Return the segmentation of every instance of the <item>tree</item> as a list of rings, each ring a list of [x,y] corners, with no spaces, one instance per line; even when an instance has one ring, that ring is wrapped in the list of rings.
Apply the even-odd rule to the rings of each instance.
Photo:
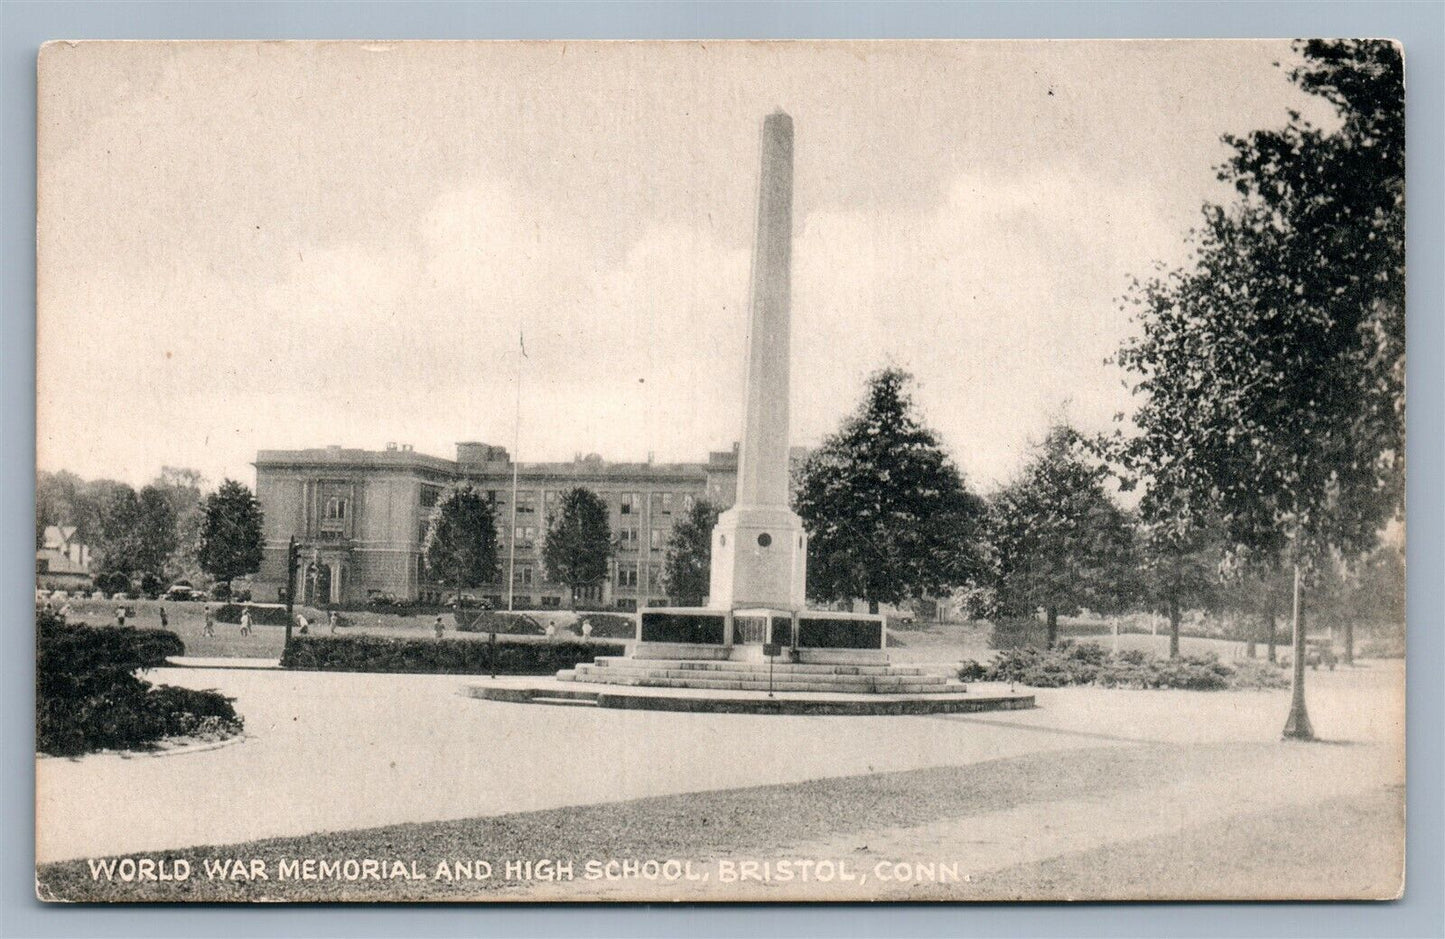
[[[698,499],[693,504],[686,516],[674,526],[666,551],[663,573],[664,589],[675,604],[699,606],[710,591],[711,534],[719,515],[718,508],[705,499]]]
[[[165,570],[168,580],[197,580],[201,570],[197,557],[203,520],[202,502],[205,480],[199,471],[187,468],[165,466],[151,485],[164,492],[175,517],[175,543]]]
[[[864,599],[875,614],[879,604],[946,593],[979,577],[985,568],[980,537],[985,515],[984,502],[967,489],[962,475],[943,449],[935,433],[921,422],[909,390],[911,375],[894,367],[870,375],[864,402],[804,463],[799,474],[794,506],[809,534],[808,596],[824,601]]]
[[[66,526],[77,525],[76,506],[84,483],[77,475],[65,471],[55,472],[38,471],[36,483],[36,549],[43,547],[44,532],[47,526]]]
[[[142,511],[139,498],[133,488],[124,484],[116,484],[97,499],[97,520],[94,524],[98,536],[94,548],[100,571],[109,574],[120,574],[127,577],[141,566],[139,562],[145,553],[142,537]]]
[[[259,570],[263,553],[262,512],[258,501],[248,487],[237,481],[225,478],[216,492],[209,494],[204,501],[198,558],[201,568],[217,580],[228,584],[232,579]]]
[[[1013,482],[998,492],[990,502],[990,541],[994,551],[995,595],[1002,615],[1032,616],[1041,608],[1046,616],[1048,647],[1056,644],[1059,614],[1072,614],[1085,607],[1098,612],[1120,609],[1135,596],[1138,588],[1131,521],[1105,490],[1106,467],[1089,459],[1081,437],[1069,425],[1055,424],[1033,458]]]
[[[428,571],[437,582],[448,585],[460,592],[496,580],[499,575],[499,556],[494,507],[484,494],[469,485],[461,485],[441,501],[429,527],[423,550]]]
[[[1184,527],[1166,523],[1140,524],[1136,553],[1141,559],[1142,588],[1147,600],[1166,613],[1170,626],[1169,657],[1174,659],[1179,657],[1181,613],[1190,604],[1208,605],[1217,598],[1220,578],[1218,539],[1208,528]]]
[[[159,577],[168,564],[177,544],[177,522],[175,510],[167,493],[154,485],[148,485],[140,490],[137,497],[139,535],[138,542],[140,553],[133,560],[133,570],[153,574]]]
[[[611,535],[606,504],[589,489],[578,487],[569,491],[562,497],[560,508],[551,521],[543,548],[543,559],[549,581],[568,584],[569,590],[569,607],[574,606],[579,589],[601,582],[607,577],[609,559],[612,552]]]
[[[1173,499],[1217,514],[1230,553],[1283,561],[1294,568],[1296,588],[1333,557],[1356,557],[1374,547],[1380,531],[1402,509],[1404,474],[1404,180],[1403,69],[1398,47],[1386,41],[1311,41],[1297,45],[1303,61],[1289,76],[1298,86],[1333,103],[1342,122],[1328,133],[1292,114],[1287,127],[1224,138],[1234,152],[1218,174],[1238,195],[1230,206],[1205,205],[1191,265],[1134,285],[1129,298],[1142,329],[1119,353],[1120,364],[1138,376],[1133,389],[1142,400],[1134,419],[1141,433],[1128,444],[1131,462]],[[1305,628],[1295,618],[1295,689],[1286,736],[1312,737],[1304,702]]]

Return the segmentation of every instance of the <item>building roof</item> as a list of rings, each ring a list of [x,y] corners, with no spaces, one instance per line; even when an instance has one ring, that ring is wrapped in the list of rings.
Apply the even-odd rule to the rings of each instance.
[[[43,547],[49,549],[62,550],[70,544],[77,530],[75,526],[66,526],[48,525],[45,530],[43,536]]]
[[[513,464],[510,460],[462,463],[405,449],[370,450],[327,447],[298,450],[259,450],[254,464],[257,468],[286,469],[293,468],[429,470],[457,478],[512,474]],[[594,454],[568,461],[548,462],[517,462],[517,475],[530,479],[551,477],[562,480],[645,478],[699,481],[705,478],[709,463],[608,462]]]

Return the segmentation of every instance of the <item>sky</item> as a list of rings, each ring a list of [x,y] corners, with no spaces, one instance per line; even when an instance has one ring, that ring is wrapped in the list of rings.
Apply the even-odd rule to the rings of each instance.
[[[37,381],[38,468],[146,483],[166,464],[253,483],[256,450],[402,443],[449,459],[461,439],[501,444],[530,462],[593,452],[614,460],[696,461],[738,439],[761,118],[780,106],[795,119],[795,186],[792,303],[792,444],[815,445],[859,404],[869,372],[893,364],[914,374],[916,403],[973,485],[985,493],[1009,479],[1056,418],[1101,431],[1133,408],[1123,373],[1105,361],[1135,329],[1121,299],[1132,277],[1187,259],[1185,237],[1203,202],[1229,199],[1212,170],[1228,153],[1219,135],[1284,124],[1292,107],[1325,124],[1330,114],[1287,82],[1290,46],[1276,41],[912,43],[88,43],[47,45],[40,60]]]

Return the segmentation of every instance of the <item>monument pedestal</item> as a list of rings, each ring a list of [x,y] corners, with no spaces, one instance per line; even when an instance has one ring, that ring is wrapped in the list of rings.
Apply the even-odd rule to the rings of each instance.
[[[786,507],[775,507],[739,505],[722,512],[712,534],[709,606],[726,609],[781,607],[787,611],[805,607],[807,537],[799,517]]]

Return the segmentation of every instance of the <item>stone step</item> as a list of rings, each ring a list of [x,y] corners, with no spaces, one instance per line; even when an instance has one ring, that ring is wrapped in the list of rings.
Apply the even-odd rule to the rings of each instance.
[[[931,694],[956,693],[961,690],[959,686],[945,683],[926,683],[902,680],[873,682],[869,684],[822,682],[803,682],[775,679],[771,684],[765,679],[735,679],[667,678],[651,676],[611,676],[604,679],[583,678],[579,680],[596,681],[602,684],[631,687],[680,688],[711,690],[769,691],[770,687],[774,691],[825,692],[859,694]]]
[[[591,664],[598,667],[615,668],[654,668],[668,670],[725,671],[766,671],[770,665],[765,661],[647,659],[617,656],[599,657]],[[779,659],[772,666],[776,674],[784,673],[846,675],[895,674],[918,675],[928,671],[922,666],[906,666],[886,664],[817,664],[784,662]]]
[[[715,671],[679,669],[625,668],[613,666],[601,669],[581,664],[574,670],[570,680],[585,681],[607,681],[613,678],[653,678],[675,680],[768,681],[767,669]],[[800,684],[818,684],[865,687],[879,683],[944,684],[949,677],[941,674],[907,673],[891,673],[860,675],[821,673],[793,673],[775,672],[773,681],[787,681]],[[559,678],[567,679],[559,673]]]
[[[560,706],[585,707],[597,707],[598,703],[595,695],[586,698],[570,696],[560,696],[553,694],[547,695],[534,695],[530,697],[530,703]]]

